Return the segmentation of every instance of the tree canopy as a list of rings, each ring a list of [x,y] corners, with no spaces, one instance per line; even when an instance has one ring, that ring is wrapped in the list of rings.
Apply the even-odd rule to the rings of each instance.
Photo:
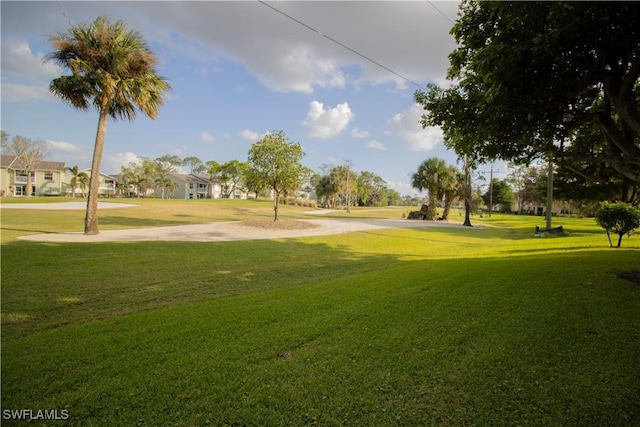
[[[618,235],[617,247],[621,246],[622,239],[625,234],[631,236],[634,230],[640,227],[640,209],[636,208],[624,203],[616,203],[602,202],[596,210],[595,214],[596,222],[606,230],[607,235],[611,247],[613,247],[610,235],[611,232]]]
[[[282,194],[291,191],[295,191],[301,183],[301,176],[304,170],[300,162],[304,154],[299,143],[295,142],[288,142],[284,131],[279,131],[268,134],[251,146],[248,155],[249,169],[247,173],[249,183],[257,189],[268,188],[273,192],[274,200],[274,220],[278,221],[278,211],[279,199]]]
[[[448,78],[456,83],[446,89],[430,84],[428,92],[416,91],[415,98],[427,111],[422,120],[423,126],[441,126],[444,132],[445,143],[460,155],[466,154],[477,160],[501,159],[520,162],[551,156],[557,165],[587,180],[595,182],[620,181],[621,197],[628,198],[629,188],[640,184],[640,2],[490,2],[467,0],[461,4],[459,17],[451,31],[459,45],[450,55]]]
[[[213,162],[208,170],[208,172],[213,182],[218,183],[221,187],[224,198],[231,198],[236,189],[240,189],[241,185],[245,178],[249,165],[245,162],[241,162],[237,160],[231,160],[231,161],[221,164]]]

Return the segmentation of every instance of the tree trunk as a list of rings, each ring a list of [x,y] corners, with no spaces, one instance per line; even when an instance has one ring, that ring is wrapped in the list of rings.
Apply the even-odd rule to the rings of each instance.
[[[621,243],[624,233],[621,233],[620,232],[618,241],[617,246],[618,248],[621,247]]]
[[[109,103],[110,97],[103,94],[100,111],[93,156],[90,181],[90,185],[85,220],[84,235],[94,235],[99,234],[98,223],[98,197],[100,174],[100,167],[104,144],[107,126],[109,109]]]
[[[279,196],[279,192],[275,191],[274,194],[274,221],[278,221],[278,214]]]
[[[426,214],[426,219],[429,220],[435,220],[437,215],[436,208],[437,199],[436,195],[437,189],[433,188],[428,189],[429,195],[428,200],[429,200],[427,209]]]
[[[446,221],[447,220],[448,220],[449,215],[452,202],[452,200],[448,198],[445,198],[445,205],[443,211],[442,219]]]
[[[25,194],[27,198],[30,198],[31,196],[32,183],[31,178],[31,171],[27,169],[26,172],[27,178],[26,185],[26,189]]]
[[[471,203],[472,195],[471,180],[471,176],[467,156],[465,156],[465,162],[464,171],[465,177],[464,192],[465,214],[465,218],[463,226],[473,227],[472,226],[470,219]]]
[[[470,203],[468,198],[466,196],[465,198],[465,217],[463,225],[464,226],[472,227],[472,225],[470,219]]]
[[[549,230],[552,228],[552,221],[553,199],[553,183],[554,171],[553,169],[554,165],[552,159],[550,155],[548,163],[547,191],[546,196],[547,197],[546,204],[546,229]]]

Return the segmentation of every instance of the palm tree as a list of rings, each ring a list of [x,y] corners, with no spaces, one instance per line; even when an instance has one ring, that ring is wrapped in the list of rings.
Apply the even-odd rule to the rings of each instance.
[[[119,21],[113,24],[105,17],[101,16],[92,23],[73,26],[65,33],[57,33],[48,37],[54,50],[46,58],[69,70],[72,74],[59,77],[51,81],[49,88],[52,93],[77,109],[88,110],[92,104],[99,111],[99,116],[92,163],[89,195],[85,219],[84,235],[99,234],[97,213],[99,180],[99,172],[103,150],[108,118],[133,120],[139,110],[151,118],[155,118],[159,108],[163,103],[163,95],[169,88],[169,84],[156,73],[157,59],[138,32],[128,30],[123,22]]]
[[[440,184],[440,177],[447,173],[447,167],[443,159],[436,158],[429,158],[420,165],[417,172],[412,175],[412,187],[421,191],[428,190],[428,205],[426,215],[426,219],[431,220],[436,219],[436,206],[439,200],[441,200],[443,195],[442,188]]]
[[[166,190],[167,197],[170,198],[172,197],[174,192],[178,189],[178,183],[170,179],[166,179],[163,185],[163,194]]]
[[[154,183],[156,188],[160,188],[162,191],[161,196],[163,200],[166,194],[170,196],[177,188],[178,184],[172,180],[167,176],[159,177],[155,179]]]
[[[137,198],[140,198],[141,193],[146,195],[146,191],[149,181],[146,176],[136,173],[129,177],[128,182],[131,186],[132,184],[136,190]]]
[[[123,177],[119,177],[121,178],[116,182],[116,191],[119,196],[125,196],[128,191],[128,186],[126,182],[122,181]]]
[[[72,175],[70,183],[72,194],[75,199],[76,190],[79,186],[81,188],[83,199],[85,196],[85,190],[90,179],[89,175],[85,172],[80,171],[77,165],[76,166],[70,167],[65,168],[65,172],[67,172]]]

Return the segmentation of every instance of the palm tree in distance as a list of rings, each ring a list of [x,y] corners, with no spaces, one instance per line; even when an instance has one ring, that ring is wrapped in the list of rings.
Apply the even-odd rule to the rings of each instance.
[[[138,173],[136,173],[128,177],[128,183],[134,187],[138,199],[142,195],[146,196],[146,191],[148,187],[149,183],[149,179],[145,176]]]
[[[162,199],[164,199],[166,194],[170,198],[172,193],[177,189],[177,184],[167,176],[163,176],[165,177],[160,177],[155,179],[155,187],[160,188],[162,192],[161,195]]]
[[[139,110],[152,119],[156,117],[159,108],[163,103],[163,95],[170,88],[166,80],[158,75],[156,71],[157,59],[138,32],[127,29],[123,22],[119,21],[113,24],[105,17],[101,15],[92,23],[72,26],[67,32],[53,34],[48,37],[54,51],[45,58],[69,70],[72,74],[61,76],[51,81],[49,88],[52,93],[75,108],[82,110],[88,110],[92,104],[98,111],[99,115],[91,170],[90,187],[84,226],[84,235],[99,234],[97,210],[98,203],[99,173],[108,118],[133,120]]]
[[[426,216],[428,220],[432,220],[436,219],[436,205],[442,199],[443,193],[443,185],[444,181],[443,176],[447,174],[447,166],[443,159],[436,158],[429,158],[420,165],[417,172],[412,175],[412,187],[421,191],[428,190],[428,206]]]
[[[77,165],[76,166],[70,167],[65,168],[65,172],[71,173],[71,178],[70,183],[72,195],[75,199],[76,190],[79,186],[82,192],[82,196],[85,197],[85,190],[90,179],[89,175],[85,172],[80,171]]]

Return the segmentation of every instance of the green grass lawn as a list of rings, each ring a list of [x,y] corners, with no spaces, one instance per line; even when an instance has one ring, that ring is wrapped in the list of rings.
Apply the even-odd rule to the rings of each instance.
[[[83,211],[2,210],[2,425],[23,425],[6,419],[6,410],[65,410],[69,418],[55,422],[36,420],[36,424],[92,426],[311,425],[441,425],[627,426],[640,424],[640,285],[618,278],[620,272],[640,269],[640,235],[624,240],[622,249],[609,248],[606,236],[593,219],[556,218],[553,226],[564,225],[566,236],[534,238],[535,225],[544,226],[544,218],[508,215],[472,219],[473,229],[447,228],[384,229],[338,235],[288,239],[203,243],[155,242],[60,244],[19,241],[16,236],[34,233],[82,230]],[[100,211],[100,229],[272,218],[270,201],[172,201],[127,199],[140,207]],[[325,218],[399,218],[408,208],[358,209],[330,214]],[[280,214],[283,219],[303,218],[308,208],[282,206]]]

